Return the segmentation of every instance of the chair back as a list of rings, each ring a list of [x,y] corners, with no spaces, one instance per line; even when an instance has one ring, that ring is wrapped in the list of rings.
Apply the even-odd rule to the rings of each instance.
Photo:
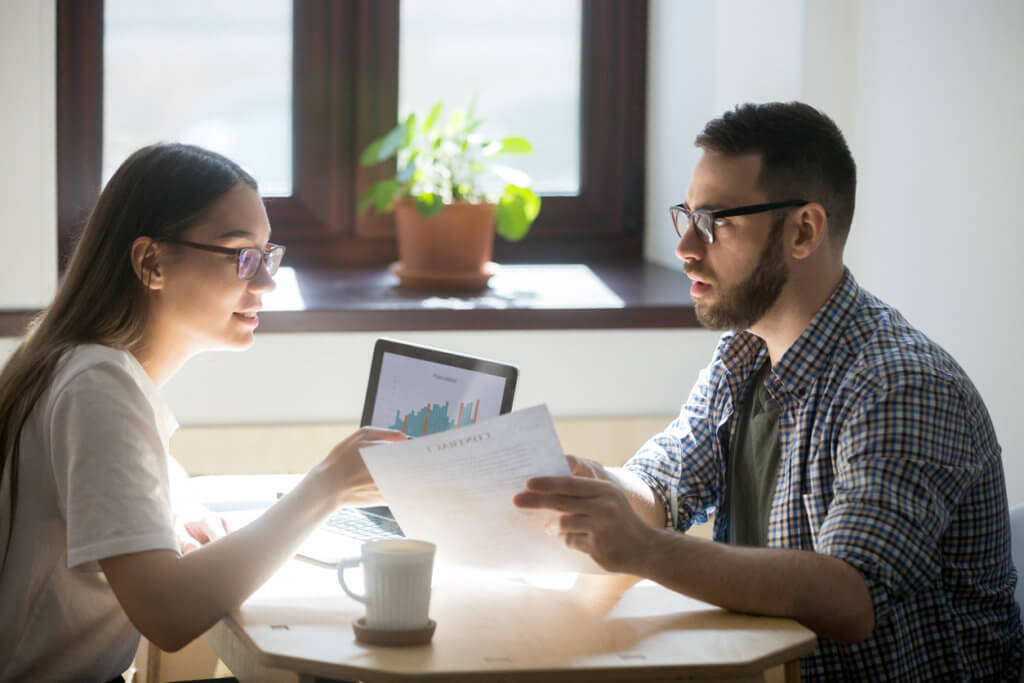
[[[1016,601],[1021,610],[1022,617],[1024,614],[1024,503],[1020,503],[1010,509],[1011,540],[1012,556],[1014,564],[1017,570],[1018,578],[1015,593]]]

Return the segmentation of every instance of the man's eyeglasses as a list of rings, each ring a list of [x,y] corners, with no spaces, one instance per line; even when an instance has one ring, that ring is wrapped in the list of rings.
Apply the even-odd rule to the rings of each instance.
[[[715,210],[701,209],[692,210],[684,203],[676,205],[670,207],[670,212],[677,235],[682,238],[686,231],[689,224],[693,224],[698,234],[705,243],[710,245],[714,243],[714,229],[720,225],[720,220],[728,217],[753,214],[781,208],[803,206],[811,202],[805,200],[794,199],[777,202],[758,204],[728,209]]]
[[[237,275],[239,279],[250,280],[255,277],[261,264],[264,264],[268,275],[272,276],[279,270],[286,248],[281,245],[268,243],[265,251],[255,247],[231,248],[202,244],[184,240],[170,239],[164,239],[160,241],[232,256],[231,260],[237,264]]]

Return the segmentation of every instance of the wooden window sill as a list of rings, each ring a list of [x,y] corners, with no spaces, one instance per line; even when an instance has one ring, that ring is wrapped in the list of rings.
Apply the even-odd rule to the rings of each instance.
[[[260,315],[262,332],[289,333],[380,331],[689,328],[698,327],[688,292],[689,282],[681,270],[648,263],[599,264],[503,265],[485,291],[468,295],[402,288],[396,277],[383,268],[353,268],[342,270],[284,269],[278,274],[278,290],[264,298],[265,309]],[[0,337],[19,337],[37,311],[0,311]]]

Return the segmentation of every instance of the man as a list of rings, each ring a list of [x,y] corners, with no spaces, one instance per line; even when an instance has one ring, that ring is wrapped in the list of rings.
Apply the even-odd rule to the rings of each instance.
[[[705,326],[726,331],[678,417],[618,470],[570,457],[574,477],[532,479],[514,501],[520,507],[560,510],[548,532],[561,534],[567,546],[590,554],[603,568],[649,578],[677,591],[735,611],[793,617],[819,634],[819,648],[801,662],[804,677],[816,681],[912,681],[1018,680],[1024,636],[1013,594],[1016,577],[1011,558],[1007,500],[1000,449],[982,399],[963,371],[947,353],[908,324],[899,313],[860,288],[843,264],[842,253],[854,210],[856,167],[840,131],[830,119],[806,104],[744,105],[707,124],[695,142],[702,150],[684,203],[671,208],[679,240],[676,252],[691,280],[697,316]],[[715,543],[678,533],[706,520],[715,510]]]

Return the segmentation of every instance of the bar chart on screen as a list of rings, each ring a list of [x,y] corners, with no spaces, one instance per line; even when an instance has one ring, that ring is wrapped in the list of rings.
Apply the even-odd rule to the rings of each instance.
[[[505,379],[494,375],[385,353],[374,404],[372,424],[400,431],[412,437],[424,436],[474,424],[500,414]]]
[[[479,412],[480,401],[477,399],[468,401],[459,401],[458,411],[453,420],[449,406],[449,401],[443,404],[429,403],[418,410],[402,414],[401,410],[396,410],[395,421],[389,427],[411,436],[422,436],[476,423]]]

